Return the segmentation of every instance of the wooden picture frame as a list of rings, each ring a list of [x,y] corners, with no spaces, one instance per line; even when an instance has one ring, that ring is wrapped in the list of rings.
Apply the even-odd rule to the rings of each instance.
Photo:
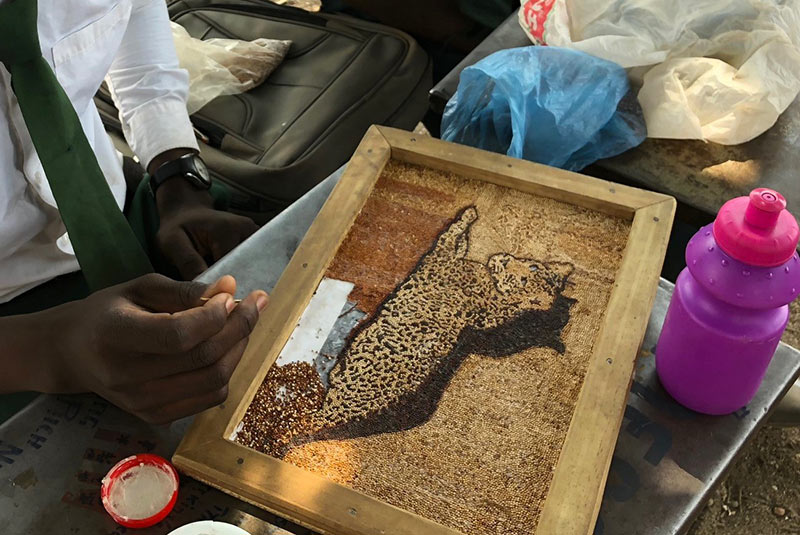
[[[577,205],[632,221],[630,234],[588,366],[536,531],[537,535],[591,534],[596,520],[632,376],[635,359],[647,325],[675,210],[674,198],[407,132],[383,127],[371,127],[355,153],[345,173],[304,238],[272,294],[272,301],[251,337],[249,346],[231,380],[227,403],[198,415],[172,459],[176,466],[186,474],[322,534],[351,535],[393,534],[398,535],[457,535],[456,531],[229,440],[266,374],[280,352],[386,164],[391,159],[450,172]]]

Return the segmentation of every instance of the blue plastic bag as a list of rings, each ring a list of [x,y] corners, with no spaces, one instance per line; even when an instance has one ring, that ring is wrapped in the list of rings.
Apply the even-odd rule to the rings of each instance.
[[[467,68],[462,72],[457,92],[447,104],[442,121],[442,139],[570,170],[579,170],[599,159],[614,156],[640,144],[646,138],[646,130],[641,111],[633,93],[623,101],[630,88],[625,70],[615,63],[573,50],[551,47],[532,46],[500,51]]]

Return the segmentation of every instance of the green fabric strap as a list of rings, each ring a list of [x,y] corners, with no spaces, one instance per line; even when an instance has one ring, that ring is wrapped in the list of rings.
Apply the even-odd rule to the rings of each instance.
[[[90,289],[93,291],[129,280],[152,271],[152,266],[118,206],[87,140],[73,106],[41,52],[37,35],[37,0],[13,0],[0,5],[0,60],[11,75],[11,84],[70,238],[76,256]]]

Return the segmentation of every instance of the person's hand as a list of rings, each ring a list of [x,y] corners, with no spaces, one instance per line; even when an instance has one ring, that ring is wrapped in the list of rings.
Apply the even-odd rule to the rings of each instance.
[[[162,253],[169,262],[176,267],[183,278],[189,280],[197,276],[208,268],[208,262],[216,262],[259,228],[251,219],[222,211],[215,210],[210,196],[207,192],[195,190],[185,180],[173,179],[165,182],[157,191],[157,200],[160,222],[160,226],[156,236],[156,243]]]
[[[264,291],[253,292],[237,305],[232,298],[237,285],[232,277],[225,276],[211,286],[196,282],[177,282],[160,275],[151,274],[95,293],[83,300],[70,303],[39,313],[51,336],[49,344],[53,353],[46,392],[74,392],[93,391],[118,406],[151,423],[166,423],[222,403],[227,396],[228,382],[248,343],[248,338],[269,299]]]

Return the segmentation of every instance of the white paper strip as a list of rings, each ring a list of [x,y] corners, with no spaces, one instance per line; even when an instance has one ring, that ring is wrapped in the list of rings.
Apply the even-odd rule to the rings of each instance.
[[[325,278],[320,283],[316,291],[299,320],[293,332],[276,361],[277,365],[283,365],[293,362],[305,362],[313,366],[316,358],[338,318],[341,314],[346,303],[349,294],[354,287],[354,283]]]

